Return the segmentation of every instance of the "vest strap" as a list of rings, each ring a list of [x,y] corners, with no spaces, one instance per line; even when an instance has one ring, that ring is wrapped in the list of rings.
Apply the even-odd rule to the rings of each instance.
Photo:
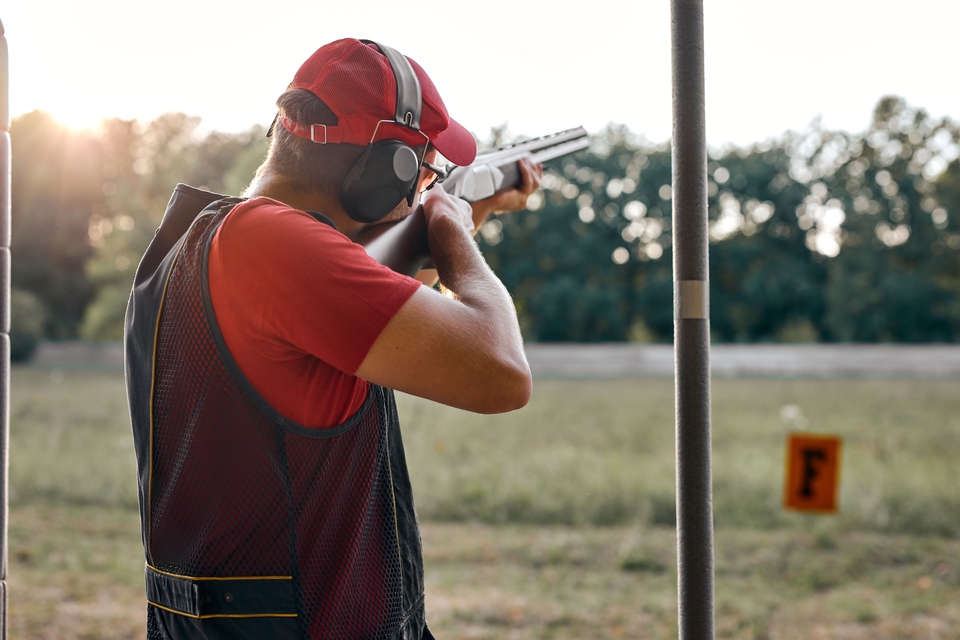
[[[213,578],[181,576],[160,571],[147,564],[145,571],[147,600],[152,605],[173,613],[195,618],[297,617],[296,598],[292,577],[286,576]]]

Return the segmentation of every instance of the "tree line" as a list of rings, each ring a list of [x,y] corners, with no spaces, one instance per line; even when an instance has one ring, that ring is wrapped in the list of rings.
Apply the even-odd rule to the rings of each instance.
[[[783,341],[956,342],[960,337],[960,127],[949,118],[936,118],[892,95],[878,101],[869,130],[859,133],[825,130],[816,120],[806,129],[747,147],[711,151],[708,159],[711,331],[716,342]],[[15,358],[26,358],[39,338],[109,340],[122,338],[123,314],[136,265],[159,222],[173,187],[180,182],[227,194],[238,194],[267,153],[262,126],[239,133],[199,132],[200,118],[174,113],[146,122],[106,119],[96,131],[74,132],[39,110],[13,119],[11,347]],[[541,190],[531,198],[529,210],[496,217],[485,224],[477,238],[488,261],[514,297],[527,341],[671,341],[673,336],[670,145],[651,143],[622,125],[612,125],[592,136],[591,149],[549,162]],[[505,128],[492,130],[483,147],[511,140]]]

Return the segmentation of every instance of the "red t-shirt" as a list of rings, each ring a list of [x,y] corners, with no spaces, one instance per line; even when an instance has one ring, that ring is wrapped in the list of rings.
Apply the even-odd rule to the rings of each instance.
[[[237,205],[224,220],[212,241],[209,258],[209,285],[213,307],[227,347],[245,376],[266,401],[285,417],[307,427],[329,427],[342,423],[361,407],[369,384],[353,376],[382,330],[419,287],[419,281],[394,272],[371,259],[362,248],[328,224],[321,223],[308,214],[267,198],[256,198]]]

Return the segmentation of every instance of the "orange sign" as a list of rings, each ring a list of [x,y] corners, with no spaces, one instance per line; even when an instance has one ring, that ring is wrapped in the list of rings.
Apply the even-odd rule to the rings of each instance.
[[[841,438],[834,436],[794,432],[788,435],[784,500],[784,507],[791,510],[825,513],[835,513],[837,509],[837,499],[840,471]]]

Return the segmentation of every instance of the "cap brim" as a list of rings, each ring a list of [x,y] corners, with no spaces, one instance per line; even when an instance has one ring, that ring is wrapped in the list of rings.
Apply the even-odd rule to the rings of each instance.
[[[447,129],[446,129],[433,139],[432,143],[441,154],[450,162],[458,166],[467,166],[473,163],[477,154],[477,144],[472,134],[465,128],[450,117]]]

